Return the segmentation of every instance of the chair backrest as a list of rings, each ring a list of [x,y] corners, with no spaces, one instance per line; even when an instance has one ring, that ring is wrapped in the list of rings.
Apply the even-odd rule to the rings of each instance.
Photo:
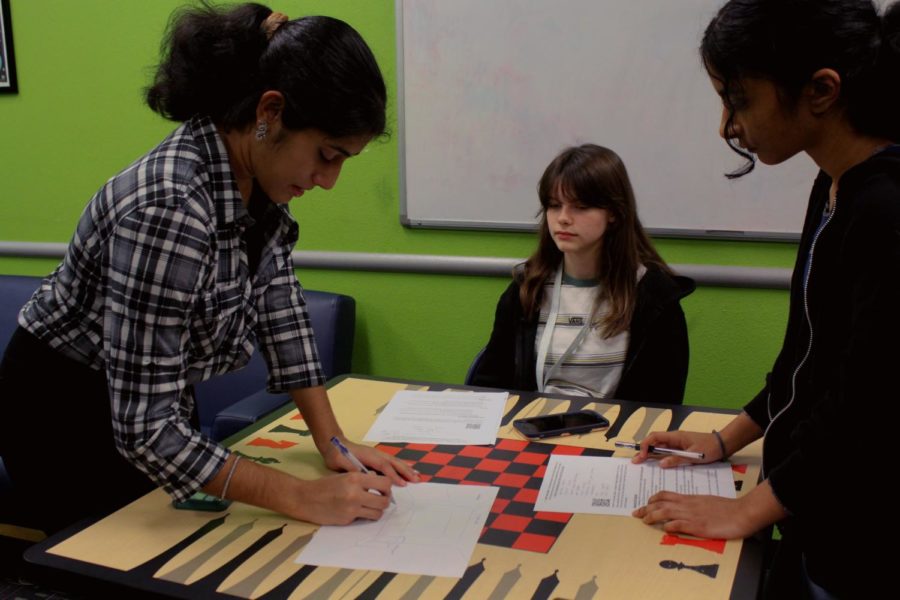
[[[17,318],[21,308],[30,298],[40,285],[42,279],[38,277],[7,275],[0,275],[0,355],[4,351],[11,337],[17,326]]]
[[[17,319],[19,311],[40,285],[41,278],[37,277],[6,275],[0,275],[0,355],[1,357],[13,333],[17,327]],[[10,489],[11,485],[0,457],[0,494]]]
[[[468,369],[465,379],[465,385],[473,385],[472,380],[475,373],[483,357],[486,347],[483,347],[477,354],[474,358]]]
[[[305,289],[304,294],[323,370],[327,378],[350,372],[351,368],[355,326],[355,301],[351,296]],[[266,384],[267,368],[259,352],[255,352],[249,364],[243,369],[220,376],[196,386],[195,390],[201,427],[204,432],[209,432],[216,414],[233,403],[264,388]],[[42,279],[37,277],[6,275],[0,275],[0,354],[4,350],[17,325],[17,317],[20,310],[39,286]],[[4,479],[4,472],[0,468],[0,486]]]
[[[351,371],[355,324],[355,299],[347,295],[311,290],[304,290],[311,325],[315,333],[316,343],[323,372],[328,379]],[[216,377],[194,386],[201,430],[209,436],[217,414],[234,403],[265,388],[267,376],[267,366],[258,351],[253,354],[248,365],[239,370]]]

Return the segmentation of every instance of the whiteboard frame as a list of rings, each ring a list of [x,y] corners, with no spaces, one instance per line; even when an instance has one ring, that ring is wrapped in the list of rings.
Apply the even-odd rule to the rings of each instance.
[[[464,219],[457,220],[416,218],[409,218],[406,177],[407,172],[406,157],[405,90],[404,65],[404,0],[395,0],[396,60],[399,173],[399,206],[400,210],[399,219],[402,226],[409,228],[492,231],[497,232],[536,232],[539,225],[530,223],[483,221]],[[647,232],[653,237],[716,240],[758,241],[796,243],[800,240],[800,232],[747,231],[679,228],[646,227]]]

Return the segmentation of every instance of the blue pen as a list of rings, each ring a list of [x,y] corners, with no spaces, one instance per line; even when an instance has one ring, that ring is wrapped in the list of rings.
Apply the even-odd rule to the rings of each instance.
[[[360,460],[356,457],[351,452],[336,436],[332,436],[331,442],[341,453],[344,457],[348,459],[355,468],[364,474],[368,474],[370,472]],[[397,505],[392,495],[389,499],[391,503]],[[377,490],[373,490],[374,493],[381,494]]]

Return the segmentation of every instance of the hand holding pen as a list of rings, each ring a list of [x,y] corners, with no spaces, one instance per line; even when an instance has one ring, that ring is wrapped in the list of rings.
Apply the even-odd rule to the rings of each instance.
[[[698,460],[702,460],[705,455],[701,452],[697,452],[660,447],[649,445],[647,447],[648,453],[669,456],[676,456]],[[632,442],[616,441],[614,446],[624,448],[629,448],[637,451],[641,451],[641,444]]]
[[[710,463],[722,458],[722,454],[715,434],[679,430],[668,432],[655,432],[650,434],[639,443],[628,443],[627,446],[639,451],[632,459],[635,464],[639,464],[647,460],[652,453],[662,457],[659,461],[660,467],[667,468],[687,464]]]
[[[360,460],[335,436],[332,436],[330,441],[347,460],[360,472],[366,474],[370,472]],[[396,506],[396,502],[392,494],[389,501]],[[376,490],[369,490],[373,493],[380,495],[382,494]]]

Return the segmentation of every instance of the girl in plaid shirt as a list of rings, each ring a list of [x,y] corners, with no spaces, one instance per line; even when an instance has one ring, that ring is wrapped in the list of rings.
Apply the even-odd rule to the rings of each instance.
[[[345,160],[358,155],[372,138],[385,132],[385,84],[371,51],[351,26],[330,17],[291,19],[255,3],[225,9],[206,7],[181,11],[170,27],[162,61],[145,99],[153,110],[181,125],[159,145],[109,181],[93,197],[80,220],[64,259],[21,311],[18,328],[0,364],[0,450],[27,513],[22,523],[52,532],[84,516],[108,512],[159,485],[176,500],[184,500],[198,490],[274,510],[295,518],[325,524],[348,523],[359,517],[377,520],[388,505],[392,487],[418,478],[407,464],[345,439],[330,407],[301,288],[294,275],[291,252],[297,239],[297,226],[286,204],[313,187],[333,188]],[[256,345],[269,364],[269,391],[290,393],[304,417],[327,467],[347,473],[306,481],[250,461],[243,461],[192,427],[192,384],[245,365]],[[366,465],[385,475],[358,473],[329,441],[335,435]]]

